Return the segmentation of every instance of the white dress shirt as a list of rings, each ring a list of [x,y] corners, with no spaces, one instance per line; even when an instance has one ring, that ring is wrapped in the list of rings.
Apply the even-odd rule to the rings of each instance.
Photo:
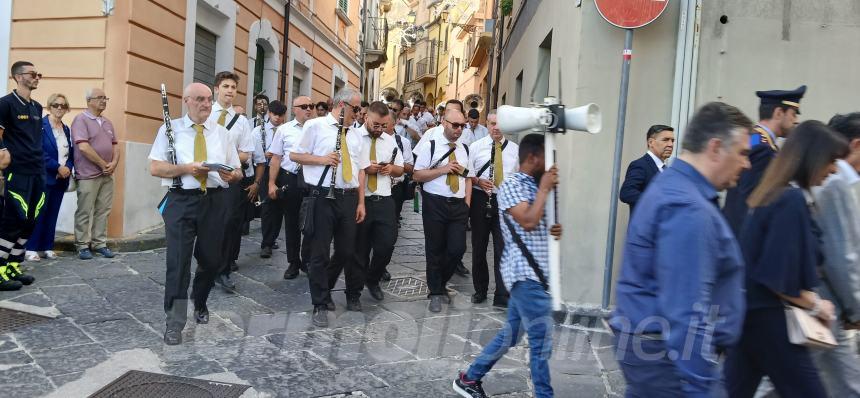
[[[255,146],[253,153],[253,157],[254,165],[265,164],[266,160],[265,153],[270,152],[272,147],[275,133],[277,129],[269,120],[264,123],[265,129],[265,137],[262,135],[260,126],[255,127],[251,133],[251,136]]]
[[[414,166],[414,157],[412,152],[411,141],[407,138],[405,138],[395,134],[391,136],[395,141],[395,145],[398,145],[403,157],[404,165],[409,164]],[[399,183],[405,180],[405,171],[404,174],[394,179],[395,184]]]
[[[430,140],[441,139],[445,140],[444,133],[444,126],[440,124],[437,126],[427,130],[421,138],[421,139],[415,146],[416,149],[424,143]],[[458,139],[457,142],[464,145],[468,145],[472,142],[469,138],[470,136],[465,133],[465,130]]]
[[[293,120],[283,124],[278,127],[273,139],[269,152],[282,157],[280,167],[287,172],[297,174],[299,169],[299,164],[291,160],[289,156],[290,150],[300,138],[302,134],[302,127],[295,118]]]
[[[208,120],[203,124],[206,143],[207,157],[206,162],[213,163],[219,163],[238,168],[240,164],[237,150],[230,142],[229,134],[225,127],[218,125],[216,121]],[[175,119],[171,121],[175,142],[175,151],[178,164],[194,163],[194,141],[197,134],[193,127],[193,123],[187,115],[180,119]],[[159,129],[157,134],[148,159],[171,162],[167,157],[168,142],[165,132],[165,128],[163,124]],[[221,179],[217,171],[209,171],[207,179],[207,187],[228,187],[227,183]],[[199,189],[200,185],[198,180],[190,174],[181,176],[182,188],[187,189]],[[162,186],[172,186],[172,178],[162,178]]]
[[[254,150],[254,140],[251,136],[251,124],[245,116],[239,115],[238,119],[228,131],[230,141],[236,148],[240,152],[251,154]],[[212,111],[207,121],[213,121],[216,125],[219,118],[220,118],[221,112],[224,108],[216,101],[212,106]],[[228,126],[233,118],[236,114],[234,107],[232,105],[227,111],[224,127]],[[253,162],[250,156],[246,163],[250,165]]]
[[[69,142],[66,138],[65,132],[62,127],[58,129],[52,127],[53,135],[57,145],[58,161],[59,166],[65,166],[69,156]]]
[[[395,149],[397,150],[394,161],[394,165],[402,167],[404,164],[404,158],[393,136],[383,133],[376,141],[375,147],[377,163],[389,163],[391,160],[391,156]],[[365,196],[391,196],[391,177],[377,173],[377,187],[376,191],[371,191],[368,184],[366,185]],[[370,149],[372,141],[372,137],[366,129],[362,129],[362,148],[361,157],[362,165],[366,168],[371,165],[370,154]],[[369,184],[369,173],[366,179]]]
[[[410,114],[408,120],[418,127],[417,131],[422,134],[428,127],[424,120],[423,121],[422,115],[419,114],[417,118],[416,116]]]
[[[490,136],[486,136],[470,145],[470,162],[469,169],[472,170],[476,177],[492,181],[490,177],[490,167],[488,167],[479,175],[477,174],[491,158],[491,154],[494,149],[494,142]],[[517,144],[503,137],[501,143],[503,147],[502,152],[502,160],[503,176],[506,178],[516,173],[519,169],[518,148]],[[482,189],[477,184],[473,184],[473,189]],[[493,192],[498,194],[498,187],[494,187]],[[499,170],[495,170],[494,173],[499,173]]]
[[[473,130],[467,123],[467,127],[464,128],[464,135],[468,129],[473,138],[473,142],[477,141],[489,135],[489,130],[485,126],[478,124],[476,126]]]
[[[419,119],[421,123],[425,126],[426,126],[430,124],[435,124],[435,119],[431,113],[425,111],[421,114]]]
[[[647,153],[651,157],[658,169],[658,171],[662,173],[664,170],[665,163],[658,157],[655,155],[649,150]]]
[[[431,142],[429,141],[419,145],[415,150],[416,156],[416,162],[414,166],[415,171],[429,169],[432,164],[450,150],[448,141],[444,136],[440,139],[433,139],[436,143],[434,152],[431,160]],[[433,180],[423,183],[423,190],[431,194],[449,197],[465,198],[466,177],[458,176],[459,182],[457,192],[452,192],[447,183],[447,175],[441,175]],[[463,144],[457,142],[454,154],[458,163],[468,168],[469,162],[469,155]],[[448,156],[440,162],[438,167],[442,167],[448,164]],[[468,177],[473,176],[474,170],[469,169]]]
[[[335,151],[338,133],[337,120],[329,113],[328,115],[307,121],[304,126],[301,138],[296,142],[291,151],[300,154],[311,154],[317,156],[326,156]],[[338,163],[337,170],[337,177],[335,183],[335,188],[358,188],[358,170],[362,169],[359,157],[362,149],[362,139],[360,130],[349,128],[346,137],[346,142],[341,144],[347,146],[351,160],[352,178],[349,182],[344,181],[342,169],[343,162]],[[303,173],[305,182],[312,187],[317,185],[326,166],[320,165],[303,165]],[[322,179],[322,187],[330,187],[330,175]]]

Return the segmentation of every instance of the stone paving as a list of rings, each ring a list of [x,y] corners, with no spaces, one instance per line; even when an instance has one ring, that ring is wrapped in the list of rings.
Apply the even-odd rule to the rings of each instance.
[[[86,397],[131,369],[251,385],[243,397],[456,397],[450,383],[502,326],[506,313],[486,304],[472,305],[469,299],[473,291],[471,279],[454,276],[450,287],[456,291],[451,304],[437,314],[428,312],[426,297],[388,297],[381,303],[362,295],[363,312],[346,312],[343,292],[332,293],[337,309],[329,329],[314,328],[310,322],[311,305],[306,275],[290,281],[281,278],[286,264],[282,235],[279,248],[271,259],[259,259],[259,222],[253,222],[250,236],[244,237],[234,293],[215,287],[209,302],[211,319],[208,325],[194,325],[192,317],[180,346],[167,346],[162,343],[164,316],[162,309],[165,250],[118,254],[114,259],[77,260],[69,254],[57,260],[27,264],[38,283],[17,292],[0,292],[0,307],[12,307],[52,315],[55,319],[0,334],[0,383],[3,397]],[[600,327],[556,325],[551,363],[552,381],[557,397],[614,397],[623,395],[623,379],[611,352],[611,336]],[[483,382],[488,395],[502,397],[532,397],[525,338],[520,345],[510,350]],[[409,276],[424,279],[424,246],[420,216],[404,209],[403,226],[389,270],[395,278]],[[470,267],[470,253],[463,260]]]

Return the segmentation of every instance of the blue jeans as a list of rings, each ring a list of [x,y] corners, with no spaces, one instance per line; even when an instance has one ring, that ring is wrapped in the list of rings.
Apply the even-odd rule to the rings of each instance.
[[[466,378],[470,380],[479,380],[483,378],[500,358],[512,347],[516,345],[522,335],[523,329],[527,332],[530,349],[530,367],[532,380],[534,385],[536,398],[553,397],[553,392],[550,382],[550,375],[548,361],[551,355],[553,322],[551,311],[551,298],[538,281],[527,280],[514,283],[510,293],[507,322],[503,328],[485,348],[466,373]]]

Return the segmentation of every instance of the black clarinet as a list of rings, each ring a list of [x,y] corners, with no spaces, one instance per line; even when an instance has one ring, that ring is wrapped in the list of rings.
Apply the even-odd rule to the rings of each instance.
[[[165,128],[165,135],[168,141],[167,156],[168,160],[174,165],[177,165],[177,160],[175,146],[175,137],[172,130],[167,93],[165,84],[161,84],[161,93],[163,113],[163,117]],[[178,176],[173,178],[173,182],[170,188],[179,188],[182,186],[181,177]]]
[[[342,155],[341,150],[342,141],[341,139],[344,127],[344,123],[345,105],[343,106],[340,112],[337,130],[338,131],[337,136],[335,151],[337,154],[339,162]],[[335,199],[334,193],[335,183],[336,185],[337,166],[332,166],[332,171],[329,190],[326,196],[327,199]]]
[[[393,165],[395,161],[398,149],[395,145],[395,147],[392,152],[391,161],[387,164],[389,164]],[[390,186],[393,187],[395,183],[394,179],[395,179],[393,176],[389,175],[390,179]]]
[[[491,148],[491,154],[489,168],[489,178],[490,182],[494,185],[495,184],[494,177],[494,167],[495,145],[496,145],[495,141],[491,141],[492,143]],[[491,201],[493,196],[493,189],[487,191],[488,198],[485,207],[485,218],[489,219],[492,218],[492,205]]]

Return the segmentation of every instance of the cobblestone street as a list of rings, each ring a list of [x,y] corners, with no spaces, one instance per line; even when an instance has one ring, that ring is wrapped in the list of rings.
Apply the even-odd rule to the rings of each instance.
[[[401,289],[396,296],[388,289],[384,302],[376,302],[366,293],[361,297],[364,312],[346,312],[343,291],[332,293],[338,309],[329,329],[315,329],[310,322],[311,303],[306,275],[289,281],[282,278],[286,265],[282,233],[279,249],[271,259],[259,258],[259,222],[253,222],[250,236],[244,238],[234,294],[216,286],[209,301],[211,319],[208,325],[195,325],[192,316],[184,334],[184,344],[170,347],[163,344],[164,314],[162,310],[165,250],[119,254],[116,258],[82,261],[67,254],[58,260],[26,264],[38,282],[17,292],[0,292],[0,306],[51,315],[56,318],[0,334],[0,380],[4,397],[86,397],[131,369],[250,385],[243,397],[309,397],[332,396],[384,397],[455,397],[450,382],[497,332],[507,314],[487,303],[471,305],[472,279],[454,276],[450,287],[456,291],[451,304],[439,314],[428,313],[426,296]],[[557,397],[602,397],[623,395],[623,379],[612,356],[610,335],[600,328],[575,325],[555,326],[552,361],[552,381]],[[425,278],[424,243],[420,216],[406,210],[390,271],[400,283],[416,282],[402,277]],[[511,350],[483,382],[489,395],[503,397],[531,397],[527,347],[521,345]],[[470,268],[469,252],[463,259]]]

